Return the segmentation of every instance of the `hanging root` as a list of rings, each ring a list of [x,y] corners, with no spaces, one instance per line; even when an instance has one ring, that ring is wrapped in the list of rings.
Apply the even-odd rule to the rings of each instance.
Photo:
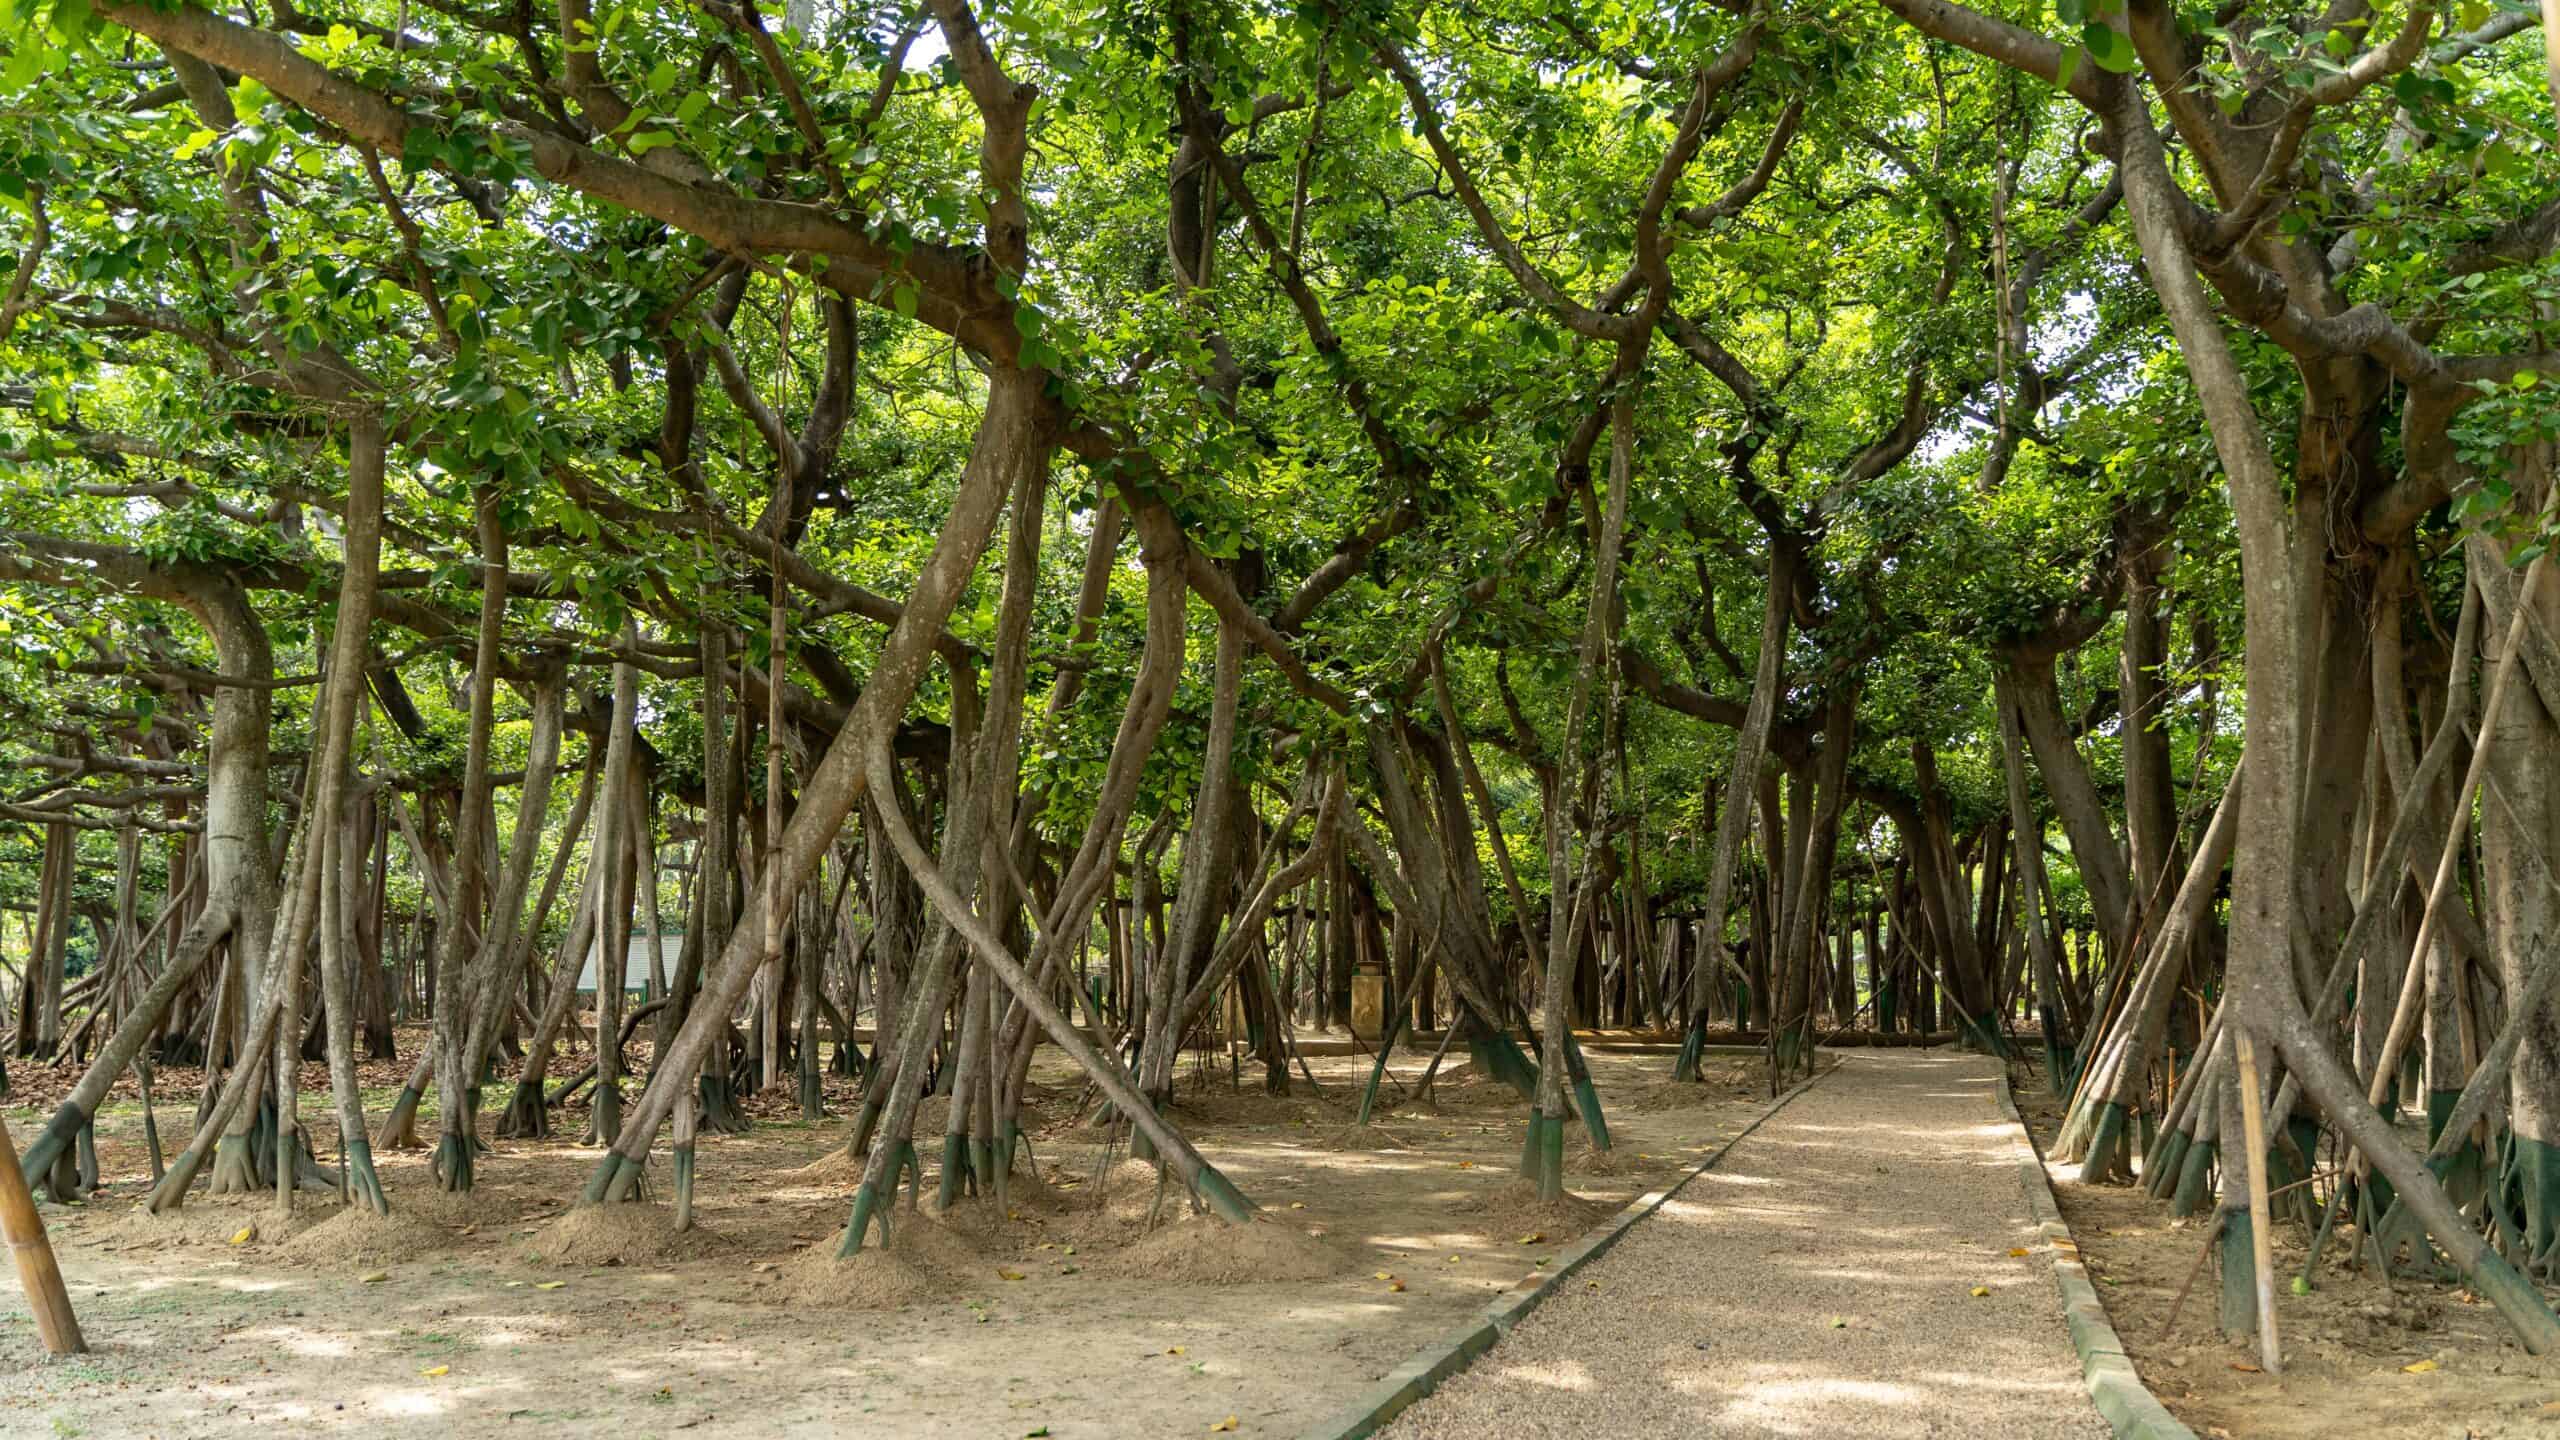
[[[65,1101],[28,1145],[21,1158],[22,1166],[30,1181],[41,1190],[50,1191],[56,1161],[91,1123],[89,1116],[71,1101]],[[72,1197],[55,1194],[48,1197],[60,1202]]]
[[[377,1215],[387,1216],[390,1212],[390,1206],[374,1163],[369,1141],[360,1134],[346,1137],[344,1163],[351,1187],[353,1203],[368,1208]]]
[[[752,1124],[737,1102],[737,1089],[732,1076],[716,1073],[707,1066],[699,1078],[698,1089],[700,1104],[699,1129],[718,1133],[729,1134],[744,1133]]]
[[[529,1074],[516,1085],[509,1103],[499,1117],[495,1129],[501,1139],[543,1139],[550,1134],[541,1077]]]
[[[416,1122],[422,1094],[418,1085],[403,1085],[378,1134],[377,1147],[386,1150],[400,1150],[422,1148],[423,1142],[417,1133]]]
[[[2121,1104],[2106,1102],[2096,1107],[2087,1143],[2082,1153],[2080,1177],[2083,1183],[2128,1183],[2132,1177],[2127,1158],[2128,1111]]]
[[[1678,1082],[1691,1082],[1699,1079],[1705,1038],[1705,1020],[1702,1014],[1692,1019],[1687,1029],[1675,1068],[1673,1079]]]
[[[475,1147],[468,1137],[450,1128],[440,1133],[432,1161],[432,1168],[440,1190],[450,1193],[466,1193],[473,1190]]]

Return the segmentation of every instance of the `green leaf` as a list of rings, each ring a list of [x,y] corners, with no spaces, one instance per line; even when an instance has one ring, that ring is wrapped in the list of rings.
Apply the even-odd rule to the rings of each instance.
[[[2083,43],[2090,58],[2102,68],[2117,74],[2131,73],[2139,64],[2139,58],[2126,36],[2104,24],[2092,22],[2082,26]]]

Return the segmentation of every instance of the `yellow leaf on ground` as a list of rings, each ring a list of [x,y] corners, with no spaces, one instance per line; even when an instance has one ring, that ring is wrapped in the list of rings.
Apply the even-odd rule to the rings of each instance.
[[[2439,1368],[2437,1362],[2430,1359],[2415,1362],[2402,1367],[2403,1373],[2420,1374],[2434,1371]]]
[[[1166,1352],[1168,1355],[1179,1356],[1186,1353],[1186,1347],[1178,1345],[1169,1348]]]
[[[426,1368],[421,1371],[422,1375],[429,1378],[443,1377],[449,1373],[450,1367],[445,1364]]]
[[[1025,1273],[1001,1268],[996,1271],[1000,1279],[1007,1281],[1019,1281],[1025,1278]]]
[[[1383,1281],[1395,1278],[1391,1272],[1381,1271],[1373,1272],[1373,1278]]]
[[[2012,1258],[2023,1257],[2030,1253],[2028,1249],[2023,1247],[2012,1247],[2008,1253]]]
[[[1533,1233],[1521,1236],[1516,1243],[1523,1245],[1535,1244],[1543,1241],[1547,1238],[1544,1232],[1533,1232]]]
[[[1393,1280],[1387,1288],[1394,1293],[1403,1293],[1408,1288],[1403,1280]]]
[[[1231,1414],[1208,1428],[1213,1432],[1233,1432],[1239,1428],[1239,1421],[1236,1415]]]
[[[1988,1286],[1974,1286],[1969,1293],[1976,1298],[1986,1297],[1992,1294]]]
[[[1453,1254],[1447,1257],[1446,1263],[1455,1264],[1460,1263],[1463,1257],[1459,1255]]]
[[[372,1271],[360,1277],[360,1283],[367,1284],[381,1283],[388,1280],[390,1274],[386,1271]]]
[[[537,1282],[534,1288],[545,1291],[555,1291],[566,1286],[567,1282],[562,1281]]]
[[[250,1226],[241,1229],[230,1237],[228,1243],[234,1246],[246,1244],[255,1237],[255,1226]]]
[[[1289,1208],[1293,1210],[1301,1210],[1305,1208],[1304,1202],[1290,1202]]]

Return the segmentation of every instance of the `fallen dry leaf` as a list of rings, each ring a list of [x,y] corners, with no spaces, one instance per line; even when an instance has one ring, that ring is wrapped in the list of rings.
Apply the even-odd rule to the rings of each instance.
[[[2235,1361],[2229,1363],[2229,1368],[2237,1372],[2254,1374],[2261,1373],[2261,1367],[2253,1363]]]
[[[566,1281],[537,1282],[534,1288],[545,1291],[555,1291],[565,1287]]]
[[[1000,1279],[1007,1281],[1022,1281],[1025,1277],[1023,1272],[998,1268],[997,1273]]]
[[[230,1236],[228,1243],[233,1246],[244,1245],[255,1237],[255,1226],[249,1226],[242,1229]]]
[[[1980,1285],[1971,1288],[1970,1294],[1975,1298],[1988,1297],[1991,1293],[1989,1287]]]
[[[1523,1245],[1527,1245],[1541,1242],[1545,1240],[1546,1236],[1544,1232],[1533,1232],[1533,1233],[1521,1236],[1516,1243]]]
[[[447,1375],[450,1369],[449,1365],[439,1365],[423,1369],[420,1373],[424,1376],[430,1378],[435,1378]]]
[[[2434,1359],[2425,1359],[2401,1367],[2403,1373],[2416,1374],[2425,1374],[2436,1370],[2440,1367]]]
[[[1213,1432],[1232,1432],[1237,1430],[1239,1426],[1238,1416],[1231,1414],[1208,1428]]]
[[[2022,1247],[2013,1247],[2008,1252],[2011,1257],[2024,1257],[2030,1253],[2029,1249]]]
[[[373,1271],[360,1276],[360,1283],[367,1284],[373,1284],[385,1282],[390,1278],[388,1271]]]

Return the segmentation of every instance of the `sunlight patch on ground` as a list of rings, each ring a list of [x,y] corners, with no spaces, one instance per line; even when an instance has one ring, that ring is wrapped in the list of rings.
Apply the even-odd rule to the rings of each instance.
[[[1559,1364],[1501,1366],[1496,1372],[1503,1378],[1551,1390],[1568,1391],[1587,1391],[1594,1388],[1595,1382],[1589,1372],[1578,1362],[1567,1361]]]

